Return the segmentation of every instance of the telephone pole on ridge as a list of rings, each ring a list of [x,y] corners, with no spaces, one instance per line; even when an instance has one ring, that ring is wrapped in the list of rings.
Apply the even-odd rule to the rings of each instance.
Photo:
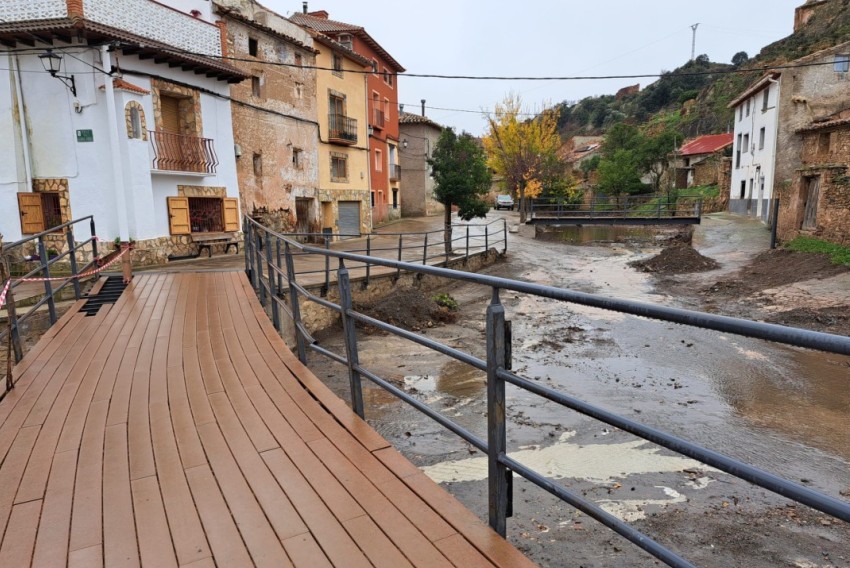
[[[692,35],[692,46],[691,61],[695,61],[696,43],[696,38],[697,28],[701,24],[697,23],[691,26],[693,34]]]

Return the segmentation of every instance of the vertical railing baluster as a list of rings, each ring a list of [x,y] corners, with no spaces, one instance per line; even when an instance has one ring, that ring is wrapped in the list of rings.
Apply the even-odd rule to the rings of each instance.
[[[66,237],[69,249],[69,259],[71,271],[72,284],[74,291],[76,301],[81,298],[81,292],[79,280],[77,277],[78,271],[76,256],[76,244],[72,228],[72,226],[67,226]]]
[[[260,301],[262,306],[266,307],[266,291],[263,282],[262,256],[262,238],[258,230],[256,231],[254,240],[255,250],[255,264],[254,268],[256,276]]]
[[[92,254],[92,263],[98,258],[98,249],[96,229],[95,224],[94,217],[91,217],[90,222],[90,229],[92,241],[91,240]]]
[[[403,242],[403,235],[399,233],[398,248],[398,262],[401,262],[402,258]],[[400,266],[398,267],[397,268],[396,279],[400,279],[400,270],[401,270]]]
[[[507,254],[508,244],[508,232],[505,219],[503,219],[503,229],[504,245],[503,254]]]
[[[243,252],[245,256],[245,272],[251,280],[252,279],[249,250],[250,252],[251,226],[247,216],[246,216],[243,221],[244,230],[243,235],[244,242],[243,247]]]
[[[325,257],[325,277],[324,284],[321,290],[321,296],[326,297],[328,293],[329,289],[330,275],[329,277],[330,269],[330,256],[326,254]],[[330,236],[326,234],[324,241],[325,246],[325,250],[328,250],[330,245]]]
[[[371,267],[371,263],[366,263],[366,272],[365,276],[364,287],[368,287],[369,285]],[[367,234],[367,244],[366,242],[367,250],[366,255],[371,257],[371,234]]]
[[[422,261],[423,265],[427,265],[428,256],[427,258],[428,243],[428,239],[429,235],[426,231],[424,239],[423,254]]]
[[[343,259],[339,259],[338,284],[342,321],[344,332],[347,363],[349,374],[350,389],[352,408],[359,417],[365,418],[363,403],[361,379],[358,369],[359,363],[356,329],[355,322],[348,313],[353,307],[352,296],[348,269],[344,265]]]
[[[488,250],[489,252],[489,225],[485,225],[485,256],[487,252]]]
[[[49,259],[43,236],[38,236],[38,242],[39,254],[41,259],[42,269],[42,274],[45,279],[44,283],[49,315],[49,317],[51,324],[55,324],[58,318],[56,312],[52,285],[50,279]]]
[[[284,252],[290,298],[291,309],[294,325],[298,357],[300,362],[306,365],[307,363],[306,346],[300,328],[302,322],[301,318],[298,292],[295,286],[295,277],[293,256],[290,249],[289,243],[285,242],[285,248]]]
[[[465,257],[465,262],[468,261],[469,257],[470,241],[470,229],[469,225],[466,226],[465,245],[466,250]]]
[[[283,288],[282,283],[282,258],[280,242],[280,238],[276,237],[275,241],[276,243],[276,265],[278,269],[277,271],[277,289],[280,294]]]
[[[271,305],[273,326],[279,331],[281,330],[276,279],[276,275],[272,267],[273,264],[272,259],[271,236],[268,230],[265,233],[265,246],[269,287],[269,298]]]
[[[508,478],[509,470],[498,461],[506,452],[506,432],[505,381],[498,376],[498,371],[504,368],[506,362],[505,327],[505,310],[500,301],[498,288],[494,288],[491,301],[486,310],[487,395],[488,466],[489,524],[493,530],[503,537],[506,535],[506,519],[508,510],[509,486]]]

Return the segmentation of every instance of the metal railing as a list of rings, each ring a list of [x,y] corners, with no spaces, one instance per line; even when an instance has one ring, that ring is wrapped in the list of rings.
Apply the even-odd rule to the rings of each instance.
[[[549,200],[534,200],[531,204],[531,219],[568,219],[572,218],[587,219],[604,219],[608,218],[627,219],[701,218],[702,209],[702,198],[674,198],[668,201],[663,196],[653,199],[646,199],[638,200],[626,197],[612,200],[607,199],[599,200],[594,199],[589,203],[567,203]]]
[[[515,280],[302,245],[246,218],[246,270],[264,306],[271,302],[272,319],[278,330],[282,330],[281,311],[287,313],[295,327],[297,356],[306,365],[308,349],[347,367],[352,407],[359,416],[365,416],[361,384],[363,377],[396,396],[486,454],[488,459],[489,525],[502,536],[506,535],[506,519],[511,515],[512,474],[519,475],[591,517],[670,566],[685,567],[694,566],[673,551],[661,545],[587,499],[513,459],[507,450],[505,385],[509,383],[552,402],[629,433],[836,518],[850,522],[850,504],[667,433],[619,415],[512,372],[510,323],[506,319],[500,292],[509,291],[664,321],[838,354],[850,355],[850,338],[782,326],[602,296]],[[346,263],[382,267],[476,284],[490,288],[492,293],[486,312],[486,359],[479,358],[429,338],[371,318],[353,309],[350,269]],[[367,324],[487,372],[487,440],[481,438],[359,363],[356,323]],[[316,295],[300,284],[292,266],[295,254],[317,254],[337,261],[339,304]],[[314,302],[340,314],[344,331],[345,354],[335,353],[317,344],[301,321],[300,302]]]
[[[152,168],[158,170],[215,174],[218,162],[212,139],[204,138],[161,131],[149,131],[150,139],[154,154]]]
[[[342,246],[349,253],[423,265],[448,264],[453,258],[468,261],[470,257],[494,248],[501,254],[507,253],[507,223],[502,219],[485,224],[452,224],[452,235],[447,248],[444,230],[421,232],[374,232],[354,241],[360,234],[330,233],[272,233],[278,239],[318,242],[327,251],[333,246]],[[301,278],[302,283],[321,284],[320,296],[325,298],[332,282],[337,281],[337,268],[332,266],[327,255],[296,250],[289,253],[293,258],[293,278]],[[263,235],[267,229],[252,219],[250,224],[245,224],[245,242],[264,254],[265,241]],[[371,263],[353,263],[349,268],[349,272],[363,278],[363,286],[367,288],[375,274]],[[280,241],[274,241],[274,263],[282,268],[283,249]],[[249,260],[256,263],[256,252],[249,254],[246,248],[246,271],[250,271]],[[398,269],[384,272],[394,274],[397,279],[403,270]],[[278,290],[282,289],[283,275],[278,273]],[[319,257],[322,261],[310,263],[311,258]],[[249,234],[253,228],[258,234]]]
[[[68,285],[72,286],[75,300],[81,299],[82,295],[78,275],[84,273],[97,264],[98,250],[94,217],[87,216],[57,226],[48,230],[12,243],[3,245],[0,249],[2,253],[0,272],[0,292],[9,278],[13,278],[6,297],[7,323],[0,328],[0,345],[5,347],[11,334],[12,349],[15,362],[19,362],[24,356],[21,337],[21,326],[42,307],[46,305],[50,325],[55,324],[58,319],[56,307],[56,296]],[[44,279],[44,296],[30,307],[22,314],[16,309],[15,290],[26,284],[23,279]],[[6,261],[14,256],[23,258],[27,247],[34,245],[37,252],[37,266],[20,276],[12,277]],[[69,250],[60,254],[50,254],[50,244],[45,237],[56,237],[57,233],[62,234]],[[81,242],[76,241],[73,226],[87,222],[89,226],[90,236]],[[67,263],[70,274],[51,280],[51,267],[60,262]],[[92,260],[83,267],[79,266],[78,253],[86,247],[90,247]],[[10,374],[0,398],[14,386]]]
[[[331,113],[329,116],[329,141],[347,144],[356,144],[358,140],[357,126],[357,120],[344,115]]]
[[[385,114],[383,110],[377,108],[373,108],[373,119],[372,126],[377,129],[383,129],[385,125]]]

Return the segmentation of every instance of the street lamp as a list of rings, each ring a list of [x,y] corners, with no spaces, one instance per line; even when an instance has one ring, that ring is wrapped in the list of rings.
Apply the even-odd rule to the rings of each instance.
[[[54,53],[51,48],[46,50],[46,51],[38,56],[44,68],[51,76],[60,80],[68,87],[72,94],[76,97],[77,94],[75,84],[75,79],[73,75],[67,76],[58,74],[61,68],[62,57]]]

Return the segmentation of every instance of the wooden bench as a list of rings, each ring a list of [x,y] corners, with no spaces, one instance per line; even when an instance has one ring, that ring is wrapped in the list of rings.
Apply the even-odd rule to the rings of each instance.
[[[230,246],[235,246],[237,255],[239,252],[239,241],[235,232],[212,232],[208,233],[195,233],[191,235],[192,241],[198,248],[199,257],[205,247],[208,251],[208,257],[212,257],[212,245],[225,245],[224,250],[225,254],[229,250]]]

